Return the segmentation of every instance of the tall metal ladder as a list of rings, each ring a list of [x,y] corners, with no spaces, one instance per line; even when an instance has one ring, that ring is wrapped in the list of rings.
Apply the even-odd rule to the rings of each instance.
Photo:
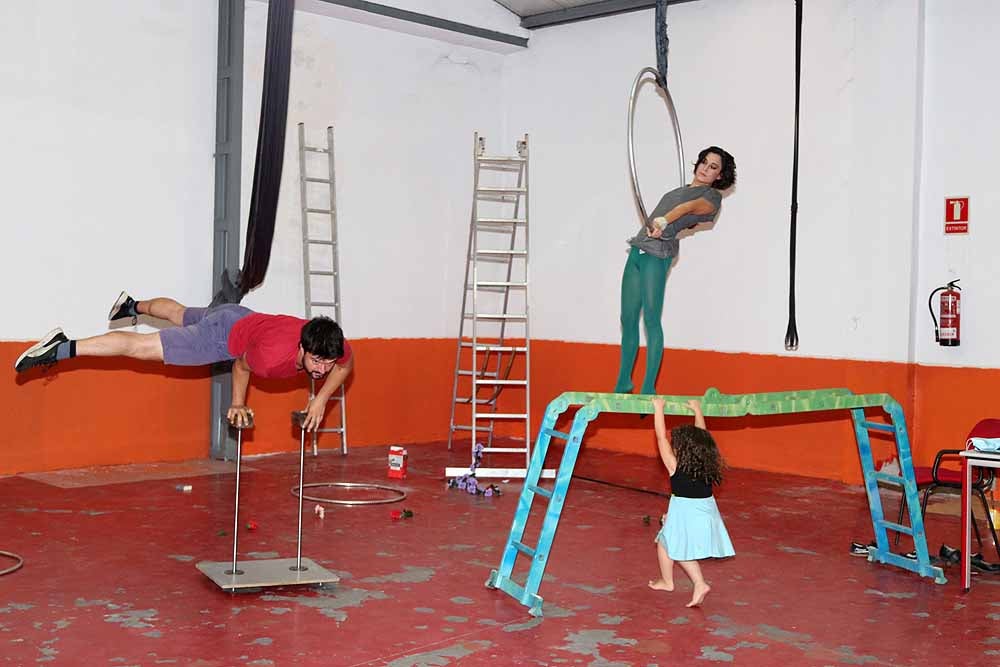
[[[530,346],[528,296],[529,276],[529,220],[528,135],[516,142],[516,156],[492,156],[486,154],[485,138],[476,133],[474,137],[474,181],[461,314],[458,335],[448,445],[449,450],[457,430],[471,433],[473,453],[480,435],[487,435],[483,454],[520,454],[525,458],[517,467],[478,467],[475,474],[481,477],[524,477],[530,458]],[[496,446],[497,420],[523,424],[523,446]],[[445,475],[451,477],[467,473],[469,469],[448,467]],[[512,429],[502,428],[504,436],[511,436]]]
[[[733,395],[725,395],[712,388],[702,397],[665,396],[665,414],[690,415],[686,402],[692,398],[700,399],[705,416],[732,417],[849,409],[853,420],[876,543],[869,551],[869,561],[891,564],[930,578],[941,585],[946,582],[941,568],[931,565],[919,503],[904,415],[901,406],[888,394],[854,395],[847,388]],[[546,410],[499,568],[492,571],[485,586],[502,590],[528,608],[531,615],[541,617],[543,599],[537,594],[549,557],[577,457],[588,423],[604,412],[650,414],[653,410],[649,398],[630,394],[567,392],[553,400]],[[899,476],[875,471],[869,435],[872,430],[894,434],[900,467]],[[902,486],[911,526],[905,526],[885,519],[878,487],[880,481]],[[551,489],[539,485],[539,476],[552,438],[566,442],[554,485]],[[889,530],[912,536],[917,559],[910,559],[889,550]],[[530,546],[524,536],[534,501],[539,496],[543,499],[544,511],[540,526],[534,526],[532,532],[537,534],[535,545]],[[569,433],[555,431],[557,418],[571,406],[579,406]],[[869,421],[865,415],[864,407],[882,407],[891,423]],[[513,571],[518,555],[529,559],[527,574],[523,576],[523,584],[514,580]]]
[[[342,325],[339,271],[333,128],[326,127],[326,146],[311,146],[306,143],[304,123],[298,123],[298,145],[302,231],[305,315],[308,320],[315,316],[325,315]],[[312,431],[312,448],[314,456],[318,454],[318,433],[336,433],[340,435],[341,453],[347,455],[346,397],[342,384],[330,399],[338,401],[340,409],[340,426],[331,428],[320,428]],[[310,399],[316,395],[315,381],[310,377]],[[323,176],[309,176],[311,166],[314,174],[323,169]],[[310,159],[310,154],[318,154],[315,158],[325,154],[326,159]],[[325,163],[325,169],[318,164]]]

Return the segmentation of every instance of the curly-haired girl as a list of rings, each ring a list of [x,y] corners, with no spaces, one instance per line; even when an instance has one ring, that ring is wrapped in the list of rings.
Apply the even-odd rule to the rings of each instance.
[[[700,605],[710,590],[702,575],[699,559],[734,556],[735,552],[712,493],[712,486],[721,483],[724,463],[712,436],[707,430],[700,404],[696,399],[687,403],[694,413],[695,423],[674,428],[668,438],[664,416],[664,399],[654,396],[654,424],[660,456],[670,475],[671,485],[671,497],[665,521],[655,540],[660,573],[659,579],[649,581],[649,588],[670,591],[674,590],[673,565],[677,561],[694,585],[692,597],[687,607]]]

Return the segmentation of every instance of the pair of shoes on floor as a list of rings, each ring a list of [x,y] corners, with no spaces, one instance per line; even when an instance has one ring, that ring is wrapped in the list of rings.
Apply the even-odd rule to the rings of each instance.
[[[49,367],[57,362],[57,349],[60,344],[69,341],[61,328],[57,327],[49,332],[40,340],[21,354],[15,362],[14,368],[18,374],[39,366]],[[133,326],[137,321],[135,306],[135,301],[126,292],[122,291],[111,308],[108,318],[110,322],[125,318],[131,318]]]
[[[873,541],[866,545],[858,542],[852,542],[849,551],[850,555],[856,557],[868,557],[869,553],[869,547],[873,548],[876,547],[876,542]]]
[[[45,335],[42,339],[19,356],[14,366],[16,372],[21,373],[39,366],[51,366],[57,362],[56,354],[59,344],[69,341],[62,329],[57,327]]]
[[[990,563],[984,560],[982,553],[977,552],[972,554],[969,561],[974,571],[992,573],[1000,572],[1000,564]],[[942,543],[939,553],[941,560],[949,564],[957,564],[961,562],[962,555],[959,549],[952,548]]]
[[[929,558],[932,563],[939,563],[944,565],[960,563],[961,557],[961,550],[953,548],[945,544],[941,544],[938,557],[929,554]],[[904,554],[904,557],[911,560],[917,560],[917,554],[915,550]]]
[[[973,553],[970,558],[970,563],[973,568],[981,572],[994,573],[1000,572],[1000,564],[986,562],[981,553]]]

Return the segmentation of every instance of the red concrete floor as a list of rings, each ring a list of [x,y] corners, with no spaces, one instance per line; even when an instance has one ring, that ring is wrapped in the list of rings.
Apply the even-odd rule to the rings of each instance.
[[[516,504],[518,484],[510,483],[501,497],[475,497],[444,486],[443,469],[467,460],[467,448],[451,455],[438,443],[409,447],[409,477],[398,484],[410,494],[401,504],[329,509],[322,520],[306,505],[303,554],[342,577],[339,583],[323,589],[293,587],[233,595],[221,591],[194,567],[199,560],[225,560],[231,556],[233,474],[212,468],[202,475],[189,474],[198,464],[180,468],[183,478],[164,479],[163,468],[136,482],[99,470],[78,471],[70,477],[98,484],[68,489],[20,476],[0,479],[0,549],[23,555],[25,567],[0,579],[0,665],[192,665],[203,666],[372,665],[581,665],[606,667],[730,663],[749,665],[1000,665],[1000,574],[978,575],[969,594],[960,592],[957,567],[946,570],[950,582],[939,586],[914,574],[846,555],[849,542],[871,537],[863,489],[794,476],[731,470],[717,498],[738,552],[736,558],[703,564],[713,590],[701,608],[686,609],[691,586],[679,570],[675,593],[655,592],[645,585],[657,572],[653,540],[665,498],[577,478],[572,484],[543,585],[545,618],[532,618],[512,597],[483,587],[491,568],[497,567]],[[297,454],[247,460],[242,494],[243,522],[256,521],[257,531],[241,530],[241,558],[295,557],[296,500],[289,492],[299,470]],[[307,459],[307,481],[386,482],[386,448],[366,448]],[[666,481],[655,459],[584,450],[577,471],[582,475],[661,491]],[[958,519],[930,515],[931,548],[958,542]],[[393,522],[389,511],[406,507],[415,515]]]

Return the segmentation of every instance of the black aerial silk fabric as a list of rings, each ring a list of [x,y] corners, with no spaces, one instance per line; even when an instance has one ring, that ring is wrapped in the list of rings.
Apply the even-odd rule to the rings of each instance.
[[[234,282],[225,271],[222,277],[222,287],[211,303],[239,303],[243,296],[263,282],[268,267],[273,238],[283,164],[288,102],[292,36],[295,0],[269,0],[261,110],[243,265]]]
[[[268,267],[273,237],[284,155],[290,72],[294,0],[269,0],[261,113],[243,265],[239,283],[241,293],[245,294],[262,283]]]

